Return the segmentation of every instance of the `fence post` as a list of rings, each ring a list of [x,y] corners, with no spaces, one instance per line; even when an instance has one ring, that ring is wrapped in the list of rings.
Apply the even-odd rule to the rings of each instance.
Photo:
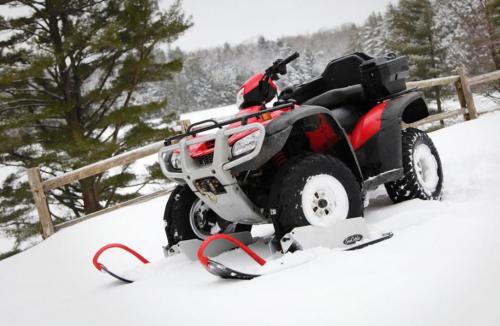
[[[466,71],[463,66],[458,68],[458,72],[460,77],[460,84],[462,92],[463,100],[466,105],[467,110],[468,114],[467,120],[474,119],[478,118],[477,112],[473,98],[470,85],[469,79]],[[460,91],[459,93],[459,99],[462,106],[462,100],[460,97]]]
[[[469,120],[469,117],[467,111],[467,106],[464,95],[462,85],[460,79],[455,82],[455,87],[460,105],[461,106],[459,107],[464,109],[464,113],[463,114],[464,120]]]
[[[54,233],[54,227],[48,205],[46,197],[43,189],[41,176],[40,171],[38,167],[34,168],[31,168],[27,170],[28,179],[31,189],[37,210],[42,229],[42,237],[45,239],[50,236]]]
[[[190,120],[180,120],[179,123],[181,127],[183,133],[187,131],[188,128],[191,124]]]

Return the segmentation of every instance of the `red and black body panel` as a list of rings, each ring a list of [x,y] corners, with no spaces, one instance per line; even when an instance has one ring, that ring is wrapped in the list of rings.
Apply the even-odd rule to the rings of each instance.
[[[344,127],[345,123],[349,125],[353,118],[346,115],[347,108],[337,108],[332,110],[319,106],[304,105],[275,117],[266,126],[266,138],[259,156],[234,169],[234,173],[252,170],[257,170],[283,149],[293,136],[295,130],[300,129],[307,140],[306,146],[308,151],[330,153],[341,159],[352,171],[362,186],[367,190],[385,182],[399,178],[402,172],[401,122],[410,123],[419,120],[428,116],[428,109],[420,92],[409,92],[398,97],[379,103],[362,115],[356,110],[352,110],[352,114],[357,121],[353,127],[347,126],[352,131],[348,133]],[[341,115],[335,114],[340,111],[345,113]]]
[[[362,117],[351,134],[350,138],[363,174],[368,189],[373,188],[381,184],[401,177],[402,173],[402,155],[401,132],[401,122],[411,123],[424,118],[429,115],[427,107],[420,92],[411,92],[381,103],[376,106]]]
[[[240,89],[240,93],[242,91],[243,101],[240,108],[246,108],[261,105],[270,101],[277,95],[277,86],[274,81],[269,78],[266,79],[265,75],[262,73],[258,73],[251,77],[244,83]]]
[[[249,170],[256,170],[262,166],[281,150],[293,138],[295,133],[301,133],[295,138],[304,140],[309,151],[324,152],[334,152],[349,167],[362,185],[363,177],[353,149],[351,146],[348,136],[340,124],[333,115],[331,110],[318,106],[300,106],[275,118],[266,125],[266,137],[260,155],[253,159],[235,168],[233,172],[241,172]],[[297,148],[298,153],[304,148]],[[293,148],[288,148],[289,151],[293,151]]]

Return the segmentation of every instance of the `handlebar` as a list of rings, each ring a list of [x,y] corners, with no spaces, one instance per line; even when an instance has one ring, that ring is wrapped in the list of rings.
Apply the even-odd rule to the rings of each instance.
[[[286,74],[286,65],[291,62],[298,58],[301,55],[297,52],[296,52],[284,59],[279,59],[274,62],[272,66],[267,69],[266,70],[265,74],[267,77],[271,77],[273,79],[278,79],[276,74],[280,74],[282,75]]]
[[[301,55],[297,52],[294,53],[280,62],[281,65],[285,65],[293,61],[299,57]]]

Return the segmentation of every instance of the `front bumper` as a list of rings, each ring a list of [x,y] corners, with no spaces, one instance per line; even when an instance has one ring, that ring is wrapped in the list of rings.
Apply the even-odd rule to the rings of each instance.
[[[190,139],[184,138],[177,143],[162,148],[159,152],[159,162],[164,175],[171,179],[185,182],[201,200],[205,202],[212,210],[225,220],[236,223],[249,224],[255,224],[267,222],[259,208],[254,205],[238,185],[236,177],[232,175],[231,169],[251,160],[260,153],[265,137],[265,127],[261,124],[253,123],[230,129],[219,129],[216,133]],[[250,130],[259,130],[260,132],[257,144],[253,150],[241,156],[233,158],[231,152],[231,148],[228,143],[228,138],[234,134],[244,132]],[[212,161],[202,163],[198,160],[191,157],[189,146],[195,144],[211,141],[215,141]],[[181,170],[176,170],[171,167],[169,160],[171,153],[179,148],[180,152]]]

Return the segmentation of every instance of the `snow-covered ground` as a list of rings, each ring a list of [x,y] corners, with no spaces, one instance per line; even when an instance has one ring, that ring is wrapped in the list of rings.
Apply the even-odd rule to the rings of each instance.
[[[476,325],[500,325],[500,277],[500,214],[498,203],[500,196],[500,148],[500,113],[491,113],[473,121],[463,123],[431,133],[444,165],[445,191],[442,202],[415,200],[395,205],[390,202],[382,188],[372,193],[365,218],[371,226],[396,233],[392,239],[356,252],[341,252],[325,249],[290,255],[288,259],[293,260],[295,255],[314,255],[316,259],[306,264],[249,281],[223,281],[206,272],[199,264],[178,256],[166,260],[162,258],[161,246],[165,244],[162,219],[165,197],[100,216],[59,232],[33,248],[0,262],[0,313],[2,325],[251,325]],[[130,245],[154,262],[137,270],[142,279],[130,285],[119,284],[106,275],[96,271],[91,264],[93,253],[101,246],[110,242],[120,242]],[[102,257],[102,261],[120,271],[138,265],[135,260],[115,251]]]

